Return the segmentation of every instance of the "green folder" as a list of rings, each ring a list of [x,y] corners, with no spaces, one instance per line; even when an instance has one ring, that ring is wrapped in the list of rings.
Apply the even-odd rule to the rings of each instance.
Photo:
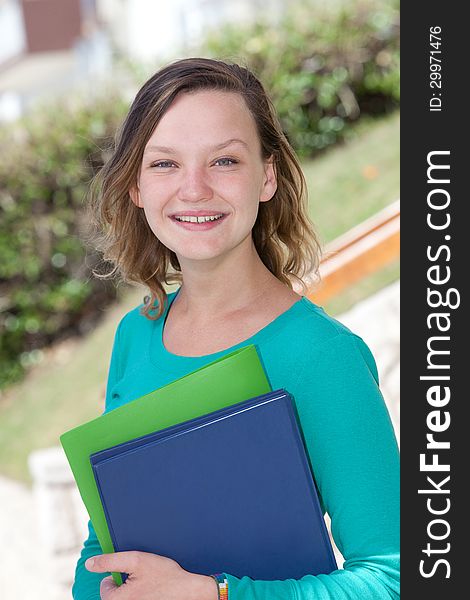
[[[250,345],[233,352],[167,385],[98,417],[63,434],[60,439],[80,492],[101,546],[103,553],[110,553],[114,550],[89,458],[91,454],[130,440],[271,391],[271,387],[254,345]],[[117,584],[122,582],[120,574],[112,574]]]

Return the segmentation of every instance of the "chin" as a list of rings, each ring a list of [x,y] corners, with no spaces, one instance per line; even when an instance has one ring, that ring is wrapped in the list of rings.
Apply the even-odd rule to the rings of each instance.
[[[171,248],[176,255],[180,263],[186,261],[203,261],[218,259],[230,253],[231,249],[226,247],[222,248],[206,247],[193,245],[192,247],[177,247]]]
[[[204,261],[220,259],[234,252],[240,255],[247,242],[251,242],[251,236],[249,235],[239,239],[230,239],[226,236],[220,236],[216,239],[202,241],[204,240],[177,240],[173,237],[168,244],[161,240],[171,251],[175,253],[180,263],[186,261]]]

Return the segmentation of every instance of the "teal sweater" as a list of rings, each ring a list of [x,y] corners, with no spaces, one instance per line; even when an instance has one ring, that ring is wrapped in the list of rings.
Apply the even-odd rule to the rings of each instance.
[[[308,575],[299,580],[269,581],[253,580],[247,577],[237,578],[227,573],[230,600],[371,600],[399,598],[399,454],[391,422],[378,386],[378,375],[373,356],[364,341],[304,297],[249,339],[223,351],[199,357],[183,357],[168,353],[162,342],[163,326],[168,309],[175,296],[176,292],[169,294],[169,303],[162,317],[152,322],[142,315],[138,307],[126,314],[117,328],[111,359],[106,395],[106,412],[172,381],[242,346],[256,343],[273,390],[284,387],[294,396],[323,509],[331,516],[333,537],[345,560],[344,567],[328,575]],[[99,585],[104,574],[89,573],[84,566],[86,558],[102,553],[94,531],[89,523],[89,535],[77,564],[73,593],[74,600],[100,600]]]

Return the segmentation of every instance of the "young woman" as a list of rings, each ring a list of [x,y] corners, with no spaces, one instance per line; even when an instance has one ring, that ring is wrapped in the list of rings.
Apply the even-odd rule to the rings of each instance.
[[[197,57],[174,62],[154,75],[138,93],[117,140],[115,152],[101,173],[92,204],[105,232],[101,247],[105,256],[126,279],[146,284],[151,292],[142,305],[126,314],[117,328],[110,367],[106,398],[107,411],[168,383],[246,344],[256,344],[273,389],[284,387],[294,396],[323,509],[330,514],[334,539],[345,559],[344,568],[327,575],[307,575],[300,580],[260,581],[224,573],[215,578],[187,572],[170,558],[137,551],[103,555],[92,527],[77,565],[73,594],[76,600],[193,600],[216,600],[228,593],[229,600],[373,600],[399,597],[399,514],[398,451],[391,422],[379,390],[376,364],[364,341],[293,289],[293,283],[317,272],[319,248],[306,211],[305,182],[295,154],[283,134],[273,108],[258,79],[248,70],[237,65]],[[118,588],[107,574],[112,571],[130,573],[126,583]],[[163,283],[180,282],[178,289],[167,296]]]

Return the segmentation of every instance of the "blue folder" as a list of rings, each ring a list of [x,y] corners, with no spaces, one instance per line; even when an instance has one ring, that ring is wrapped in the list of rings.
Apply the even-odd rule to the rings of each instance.
[[[300,431],[293,399],[284,389],[266,394],[93,454],[90,458],[115,551],[140,550],[174,558],[187,571],[203,574],[227,572],[238,577],[246,575],[254,579],[272,580],[302,577],[307,574],[329,573],[337,568]]]

